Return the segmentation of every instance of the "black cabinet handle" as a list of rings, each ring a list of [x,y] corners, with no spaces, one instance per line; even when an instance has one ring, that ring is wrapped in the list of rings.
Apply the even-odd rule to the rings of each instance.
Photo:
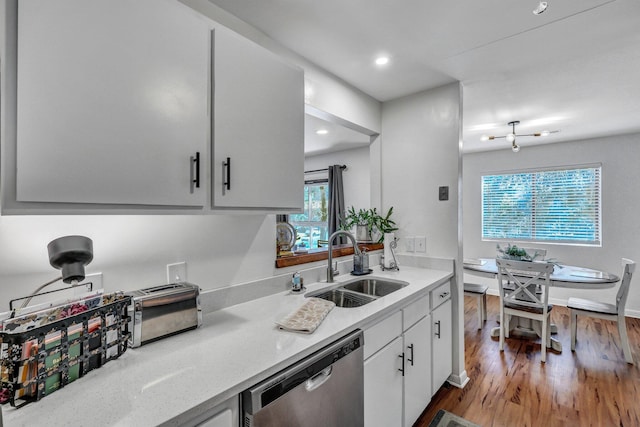
[[[440,338],[441,327],[441,323],[442,322],[438,321],[434,323],[437,325],[437,332],[435,334],[437,338]]]
[[[402,367],[398,369],[402,374],[403,378],[405,375],[405,368],[404,353],[402,353],[402,354],[398,356],[402,361]]]
[[[190,184],[190,192],[193,193],[195,188],[200,188],[200,153],[196,152],[195,156],[190,156],[190,173],[191,177]]]
[[[231,162],[230,157],[227,157],[226,161],[223,161],[223,167],[226,168],[226,177],[224,183],[223,181],[223,186],[226,190],[230,190],[231,188]]]
[[[411,350],[411,354],[410,358],[407,359],[408,362],[410,362],[411,366],[414,366],[414,345],[412,344],[407,347]]]

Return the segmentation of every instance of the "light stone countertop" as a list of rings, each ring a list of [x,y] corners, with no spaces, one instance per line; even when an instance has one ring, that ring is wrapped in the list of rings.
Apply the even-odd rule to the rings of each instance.
[[[376,266],[371,276],[385,277],[410,282],[408,286],[359,308],[334,308],[312,335],[281,331],[276,327],[275,322],[300,307],[305,301],[304,295],[282,292],[206,314],[201,328],[134,349],[128,349],[122,356],[46,397],[17,410],[7,405],[3,405],[4,427],[23,426],[130,426],[179,425],[263,380],[355,329],[369,324],[401,308],[451,278],[454,272],[402,266],[401,271],[383,272]],[[330,286],[326,283],[307,284],[307,292]],[[335,278],[335,282],[346,282],[356,277],[344,274]]]

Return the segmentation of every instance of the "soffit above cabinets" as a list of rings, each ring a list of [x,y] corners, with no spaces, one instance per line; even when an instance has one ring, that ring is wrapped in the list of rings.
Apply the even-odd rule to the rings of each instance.
[[[305,156],[309,156],[364,147],[368,147],[370,143],[370,136],[358,132],[336,123],[327,121],[309,114],[305,114]],[[327,134],[318,134],[317,130],[326,130]]]

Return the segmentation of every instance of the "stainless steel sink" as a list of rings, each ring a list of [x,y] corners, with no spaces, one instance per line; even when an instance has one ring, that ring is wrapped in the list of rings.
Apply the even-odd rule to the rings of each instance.
[[[344,289],[368,295],[379,296],[377,297],[385,296],[402,288],[408,285],[406,284],[408,283],[392,281],[376,278],[366,278],[362,279],[358,279],[357,281],[351,282],[342,286]]]
[[[361,306],[375,300],[375,298],[353,292],[347,292],[339,288],[337,289],[333,289],[326,291],[321,291],[320,293],[313,295],[307,295],[309,298],[311,296],[335,302],[336,306],[348,308]]]
[[[351,281],[339,286],[314,292],[310,292],[304,296],[309,297],[315,297],[335,302],[336,306],[346,308],[359,307],[398,290],[408,285],[408,282],[395,281],[372,277],[370,278],[361,278]]]

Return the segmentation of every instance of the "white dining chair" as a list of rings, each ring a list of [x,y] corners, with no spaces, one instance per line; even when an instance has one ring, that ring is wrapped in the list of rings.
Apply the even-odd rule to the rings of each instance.
[[[635,270],[636,264],[633,260],[622,258],[623,274],[617,294],[615,304],[598,302],[593,300],[571,297],[568,301],[567,306],[571,311],[571,350],[575,351],[576,338],[577,332],[577,315],[593,317],[608,320],[616,321],[626,362],[630,364],[634,364],[633,358],[629,344],[626,326],[625,313],[625,308],[632,276]]]
[[[504,351],[504,338],[509,336],[510,320],[511,315],[522,317],[541,322],[541,362],[546,362],[546,348],[550,346],[550,314],[552,306],[548,305],[550,278],[554,268],[553,264],[499,259],[495,260],[498,268],[498,280],[500,296],[500,351]],[[539,285],[541,293],[535,291]],[[507,288],[507,282],[512,289]]]

